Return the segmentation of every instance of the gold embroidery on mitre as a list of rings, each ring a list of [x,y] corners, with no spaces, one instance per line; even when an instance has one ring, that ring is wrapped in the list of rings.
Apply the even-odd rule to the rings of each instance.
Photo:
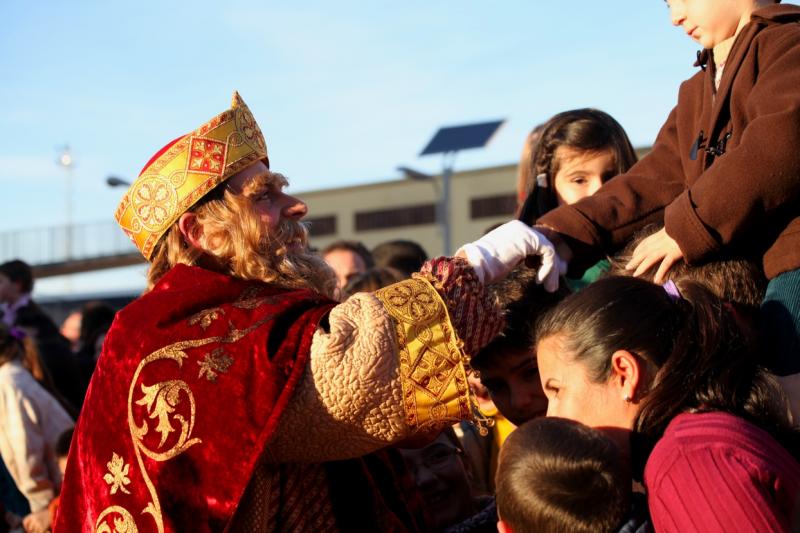
[[[382,303],[394,322],[399,351],[399,367],[407,425],[416,429],[432,426],[440,427],[459,420],[471,418],[472,412],[463,353],[451,324],[446,305],[431,283],[421,279],[410,279],[379,290],[374,294]]]
[[[145,167],[123,198],[115,213],[115,219],[147,260],[151,258],[155,245],[161,237],[178,219],[188,209],[211,190],[234,174],[260,160],[268,164],[267,148],[262,133],[249,109],[236,91],[232,100],[232,107],[178,140]]]

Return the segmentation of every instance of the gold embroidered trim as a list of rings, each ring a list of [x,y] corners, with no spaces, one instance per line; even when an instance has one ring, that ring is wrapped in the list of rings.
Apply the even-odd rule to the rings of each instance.
[[[144,168],[121,201],[115,212],[115,218],[146,259],[150,259],[155,246],[163,234],[176,222],[180,215],[193,205],[209,191],[242,169],[259,160],[268,163],[267,147],[261,131],[250,111],[238,93],[233,94],[231,108],[218,115],[177,141]]]
[[[413,278],[379,290],[374,294],[382,303],[394,322],[399,354],[399,367],[407,425],[416,430],[443,426],[464,419],[472,419],[472,407],[466,373],[465,358],[460,342],[452,327],[446,305],[432,284],[425,279]]]

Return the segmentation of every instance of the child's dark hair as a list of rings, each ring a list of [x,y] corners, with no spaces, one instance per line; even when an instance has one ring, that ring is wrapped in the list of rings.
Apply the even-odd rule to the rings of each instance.
[[[630,503],[631,482],[621,461],[619,451],[611,439],[600,431],[571,420],[547,417],[531,420],[518,427],[508,438],[501,449],[496,479],[496,494],[499,517],[516,532],[532,531],[551,532],[593,532],[616,531],[622,522]]]
[[[494,297],[498,308],[503,309],[506,324],[503,332],[472,357],[471,365],[478,370],[490,366],[494,358],[507,352],[533,348],[536,318],[552,308],[570,293],[569,289],[562,283],[557,291],[551,293],[546,291],[541,284],[536,282],[536,270],[521,264],[504,279],[488,287],[489,294]]]
[[[373,248],[372,254],[376,267],[388,267],[396,269],[402,272],[408,276],[420,270],[425,262],[428,258],[428,254],[420,244],[414,241],[399,239],[382,243]]]
[[[352,252],[359,256],[363,261],[366,268],[372,268],[374,265],[374,261],[371,252],[366,248],[364,244],[359,241],[351,240],[339,240],[330,244],[323,249],[320,255],[324,256],[331,252],[339,250],[343,250]]]
[[[371,268],[364,272],[355,275],[350,279],[342,290],[343,297],[348,297],[360,292],[373,292],[379,289],[400,281],[406,278],[405,274],[393,268]]]
[[[17,360],[27,369],[36,380],[52,393],[55,389],[52,378],[40,358],[35,342],[22,330],[16,327],[10,327],[0,321],[0,365]]]
[[[619,349],[634,353],[643,366],[643,383],[637,394],[641,406],[633,428],[642,441],[652,443],[661,437],[669,422],[680,413],[720,411],[739,416],[769,432],[797,458],[798,454],[798,433],[791,427],[786,399],[774,378],[757,365],[757,356],[743,338],[726,304],[698,282],[682,280],[675,283],[681,297],[670,296],[663,287],[641,279],[628,277],[609,277],[598,281],[563,301],[538,324],[537,339],[561,334],[564,353],[585,367],[590,379],[598,383],[609,381],[611,373],[611,355]],[[639,450],[638,454],[647,454],[650,450]]]
[[[531,224],[538,218],[558,206],[558,200],[554,186],[554,179],[559,169],[560,161],[554,156],[558,147],[565,147],[588,152],[598,152],[609,149],[613,150],[615,157],[614,175],[622,174],[636,163],[637,157],[634,149],[622,126],[612,117],[606,113],[596,109],[586,108],[568,111],[557,114],[544,125],[531,157],[529,179],[526,188],[528,195],[521,213],[526,216],[521,220]],[[546,187],[537,186],[537,178],[542,174],[548,183]]]
[[[0,364],[15,360],[25,360],[28,345],[32,346],[32,342],[26,339],[24,332],[15,328],[11,328],[0,321]]]
[[[696,281],[704,285],[719,298],[747,309],[757,311],[765,296],[767,281],[760,265],[751,260],[722,258],[718,260],[698,265],[689,265],[683,261],[678,262],[666,273],[666,278],[677,281],[683,279]],[[632,272],[625,269],[636,247],[646,238],[661,230],[660,226],[650,225],[639,231],[625,248],[612,259],[612,265],[609,275],[631,276]],[[658,263],[639,277],[652,281],[658,268]]]
[[[18,283],[20,284],[20,288],[23,293],[30,293],[33,289],[34,280],[31,267],[23,261],[16,259],[0,264],[0,273],[8,277],[11,282]]]

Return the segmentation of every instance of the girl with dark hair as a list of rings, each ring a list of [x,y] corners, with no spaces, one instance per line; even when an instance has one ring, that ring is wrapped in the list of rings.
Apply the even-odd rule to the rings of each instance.
[[[800,488],[799,439],[790,422],[785,398],[773,377],[757,365],[757,359],[740,335],[728,306],[699,284],[689,281],[669,282],[662,287],[637,278],[613,277],[601,280],[564,300],[537,325],[537,353],[542,384],[549,401],[548,415],[570,418],[596,428],[605,428],[633,458],[633,471],[638,477],[643,473],[653,525],[657,531],[785,531],[789,528]]]
[[[626,171],[636,163],[637,157],[630,141],[622,126],[612,117],[603,111],[588,108],[566,111],[556,115],[529,135],[520,163],[520,182],[524,182],[525,200],[520,209],[519,219],[532,225],[539,217],[561,205],[569,205],[593,194],[609,179]],[[567,280],[571,290],[578,290],[596,279],[608,269],[608,262],[602,261],[590,269],[580,280]]]

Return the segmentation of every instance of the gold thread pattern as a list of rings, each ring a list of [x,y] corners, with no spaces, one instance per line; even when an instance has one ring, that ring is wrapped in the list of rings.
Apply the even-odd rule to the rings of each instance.
[[[197,362],[200,367],[198,378],[204,377],[210,382],[215,382],[219,373],[226,373],[233,362],[233,359],[226,354],[221,348],[217,348],[212,352],[206,355],[203,361],[199,361]]]
[[[130,513],[125,509],[119,506],[111,506],[103,511],[98,518],[96,522],[95,529],[96,533],[138,533],[138,529],[134,520]],[[107,517],[114,514],[120,515],[114,519],[111,527],[106,521]]]
[[[104,475],[104,479],[111,487],[109,492],[113,495],[119,490],[127,495],[131,492],[124,487],[132,482],[128,477],[130,464],[125,464],[123,459],[117,453],[113,453],[111,461],[107,462],[108,473]]]
[[[161,237],[178,219],[182,214],[212,189],[236,173],[257,161],[263,161],[268,164],[267,148],[261,131],[250,111],[238,93],[234,93],[231,108],[218,115],[176,141],[148,163],[121,201],[115,213],[115,218],[146,259],[150,259],[154,248]]]
[[[237,299],[233,304],[235,308],[251,310],[266,304],[276,304],[279,300],[279,296],[264,296],[263,294],[265,289],[260,286],[252,285],[246,289]]]
[[[225,314],[224,309],[216,307],[200,311],[189,318],[188,325],[193,326],[199,324],[202,329],[205,330],[216,320],[221,316]]]
[[[174,190],[167,180],[159,176],[153,176],[142,180],[137,183],[131,194],[135,212],[143,227],[149,231],[155,231],[171,217],[175,210],[177,203],[177,196]]]
[[[431,426],[439,427],[458,420],[471,418],[472,412],[463,354],[459,341],[452,328],[446,306],[433,285],[424,279],[415,278],[404,281],[379,290],[374,294],[382,303],[394,322],[399,354],[399,369],[407,424],[414,430]]]
[[[187,171],[198,173],[221,176],[224,170],[227,147],[226,143],[217,141],[213,139],[198,137],[192,137],[189,149],[190,154],[187,160]]]
[[[167,461],[181,454],[190,448],[203,442],[200,438],[192,437],[196,421],[196,406],[192,390],[185,381],[178,379],[167,380],[149,385],[138,382],[143,370],[150,364],[161,361],[172,361],[181,372],[185,360],[189,358],[186,350],[215,343],[228,344],[237,342],[272,319],[275,315],[269,314],[247,328],[239,330],[232,326],[227,335],[176,342],[153,352],[141,360],[131,380],[128,395],[128,424],[138,467],[150,496],[150,500],[141,512],[151,516],[159,533],[164,532],[164,523],[159,496],[155,486],[149,476],[144,461],[144,456],[157,462]],[[106,508],[96,519],[95,533],[138,533],[138,528],[135,520],[129,511],[117,504]],[[130,464],[125,464],[123,459],[114,452],[103,480],[111,486],[111,494],[116,494],[116,489],[126,494],[131,494],[125,486],[129,484]],[[218,349],[206,355],[205,361],[196,361],[201,368],[200,376],[215,382],[219,374],[227,372],[235,361],[223,351]],[[150,448],[144,440],[151,430],[160,434],[160,440],[155,449]],[[134,412],[134,404],[144,407],[146,418],[138,422]],[[140,396],[134,400],[137,383]],[[253,293],[245,290],[239,298]],[[148,419],[157,421],[153,429]],[[209,360],[205,372],[203,364]]]

